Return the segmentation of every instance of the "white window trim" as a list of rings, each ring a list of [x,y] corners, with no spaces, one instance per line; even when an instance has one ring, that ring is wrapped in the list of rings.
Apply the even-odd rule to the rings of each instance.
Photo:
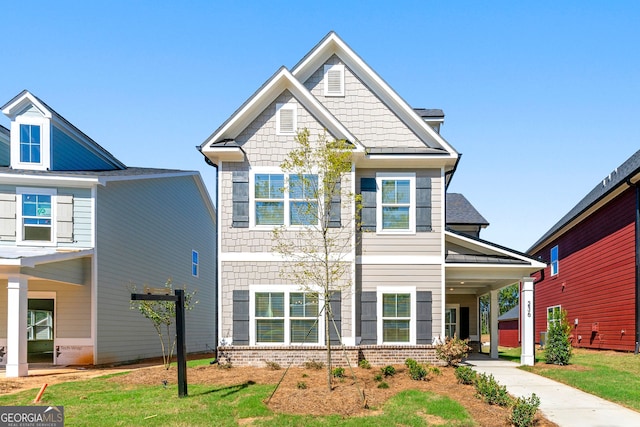
[[[48,188],[16,187],[16,244],[24,246],[57,246],[57,226],[56,222],[57,214],[57,189]],[[51,241],[23,240],[23,214],[22,197],[24,194],[47,195],[51,195]]]
[[[550,326],[549,319],[549,314],[550,310],[554,310],[557,308],[561,314],[562,308],[562,306],[560,305],[554,305],[552,306],[548,306],[547,309],[546,313],[547,313],[546,317],[547,331],[549,330],[549,324]],[[559,319],[554,319],[554,321],[559,321]]]
[[[416,173],[402,173],[380,172],[376,174],[376,185],[378,189],[376,192],[376,234],[415,234],[416,226]],[[410,195],[409,218],[409,228],[405,230],[383,229],[382,182],[384,180],[410,180]]]
[[[445,307],[445,311],[448,309],[456,309],[455,332],[457,338],[460,338],[460,332],[459,334],[460,324],[460,304],[446,304]],[[446,326],[445,315],[444,317],[443,315],[443,323],[445,323],[445,328]]]
[[[377,318],[377,345],[416,345],[416,329],[417,325],[416,320],[416,311],[417,307],[416,298],[416,287],[398,286],[381,286],[376,289],[377,297],[377,308],[376,312]],[[409,342],[383,342],[383,294],[410,294],[411,301],[410,334],[410,338]]]
[[[550,270],[551,276],[556,276],[559,272],[559,247],[560,246],[556,245],[550,249]],[[555,270],[554,267],[554,261],[552,255],[555,248],[556,253],[555,266]]]
[[[319,310],[317,327],[318,329],[318,342],[310,343],[290,343],[290,318],[289,303],[290,293],[307,292],[313,292],[305,289],[298,285],[278,285],[263,284],[259,285],[249,285],[250,294],[249,303],[249,342],[251,346],[311,346],[324,345],[325,341],[324,326],[324,315],[321,311],[324,303],[321,292],[318,295],[318,310]],[[285,339],[283,343],[256,343],[255,294],[263,292],[278,293],[284,293],[285,302],[284,331],[284,337]]]
[[[19,116],[12,122],[11,137],[11,164],[13,168],[32,170],[45,170],[50,169],[50,143],[51,135],[50,120],[43,117],[23,116]],[[33,125],[40,126],[40,163],[20,162],[20,125]]]
[[[323,76],[324,84],[324,96],[329,97],[344,97],[345,93],[345,69],[344,65],[340,64],[336,64],[330,65],[326,64],[328,65],[324,65],[324,72]],[[328,73],[331,71],[339,71],[340,75],[340,91],[336,92],[331,92],[329,89],[329,82]]]
[[[191,267],[192,276],[197,278],[199,277],[200,265],[199,263],[200,259],[199,252],[195,250],[192,250],[191,263]],[[195,253],[197,260],[197,262],[193,262],[193,257]],[[196,274],[193,274],[194,268],[195,266],[196,270]]]
[[[295,135],[297,130],[297,105],[293,103],[276,103],[276,135]],[[287,110],[292,110],[293,131],[282,131],[281,128],[280,113],[282,109]]]
[[[300,225],[290,225],[290,202],[300,199],[290,199],[288,190],[289,182],[289,177],[291,174],[283,172],[280,168],[270,167],[258,167],[260,168],[251,169],[249,179],[249,221],[250,229],[270,231],[279,227],[284,227],[293,230],[299,230],[317,226],[320,224]],[[283,224],[279,225],[256,225],[256,217],[255,178],[255,174],[276,174],[283,175],[285,188],[283,202],[284,200],[284,215]],[[318,175],[318,182],[320,186],[322,177],[316,172],[308,172],[308,174],[314,175]]]

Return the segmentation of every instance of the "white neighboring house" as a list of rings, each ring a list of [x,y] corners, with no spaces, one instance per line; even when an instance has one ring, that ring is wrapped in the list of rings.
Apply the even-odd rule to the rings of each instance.
[[[288,177],[278,168],[294,145],[295,132],[307,127],[313,137],[326,131],[329,138],[344,139],[353,145],[352,172],[344,175],[340,185],[363,198],[359,246],[353,245],[342,259],[350,259],[350,288],[339,291],[330,302],[343,343],[352,354],[377,364],[402,363],[406,357],[433,361],[433,343],[453,334],[476,342],[480,340],[479,297],[489,293],[495,308],[499,289],[520,281],[529,282],[529,275],[545,266],[528,256],[480,239],[478,232],[488,224],[462,195],[448,195],[446,190],[459,162],[459,153],[439,134],[444,115],[441,110],[413,109],[336,34],[332,31],[290,70],[283,66],[198,148],[217,169],[219,265],[218,323],[221,348],[237,364],[262,364],[266,360],[301,363],[310,359],[320,359],[327,339],[339,344],[338,336],[324,337],[322,319],[312,327],[318,309],[311,304],[303,314],[297,307],[305,302],[301,286],[277,274],[286,261],[273,253],[272,227],[285,225],[294,233],[297,226],[289,214],[295,196],[278,191]],[[492,317],[492,353],[497,358],[497,315]],[[355,229],[356,223],[345,221],[344,208],[341,217],[332,226]],[[304,341],[298,330],[304,322],[314,331]]]
[[[187,315],[187,352],[205,352],[215,345],[216,268],[215,209],[198,172],[189,171],[128,167],[31,93],[24,91],[2,106],[2,111],[11,121],[10,130],[0,127],[0,285],[7,290],[0,293],[0,364],[6,365],[6,376],[27,376],[29,363],[69,364],[78,365],[114,363],[161,355],[158,338],[149,320],[130,308],[131,284],[136,284],[140,291],[144,285],[161,288],[170,277],[175,287],[185,286],[187,291],[197,291],[198,304]]]

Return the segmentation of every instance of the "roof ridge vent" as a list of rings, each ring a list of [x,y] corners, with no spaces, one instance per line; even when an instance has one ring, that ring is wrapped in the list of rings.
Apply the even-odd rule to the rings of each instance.
[[[602,183],[603,187],[606,187],[608,183],[612,181],[614,177],[617,173],[618,172],[618,168],[615,168],[610,174],[603,179]]]

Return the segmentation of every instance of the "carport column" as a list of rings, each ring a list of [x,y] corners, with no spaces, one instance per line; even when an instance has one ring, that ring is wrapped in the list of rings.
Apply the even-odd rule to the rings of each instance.
[[[498,333],[498,323],[499,307],[498,300],[499,290],[491,290],[490,293],[490,357],[497,359],[499,354],[498,351],[499,336]]]
[[[526,277],[522,279],[520,314],[521,336],[521,365],[533,366],[535,362],[535,353],[534,312],[534,278],[530,277]]]
[[[8,307],[7,312],[7,354],[6,377],[19,377],[28,375],[27,351],[27,323],[28,301],[28,283],[27,279],[21,276],[11,276],[8,278],[7,303]]]

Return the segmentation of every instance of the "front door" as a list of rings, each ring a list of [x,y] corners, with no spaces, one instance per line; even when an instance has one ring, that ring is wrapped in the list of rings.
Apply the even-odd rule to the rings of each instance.
[[[36,298],[28,298],[27,325],[27,334],[28,338],[27,349],[27,363],[54,363],[54,299]]]

